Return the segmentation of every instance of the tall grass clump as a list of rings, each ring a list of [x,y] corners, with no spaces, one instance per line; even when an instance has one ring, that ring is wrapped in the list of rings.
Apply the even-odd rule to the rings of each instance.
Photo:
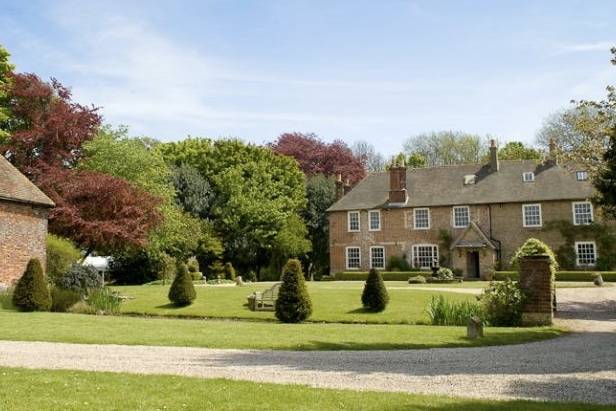
[[[87,300],[87,304],[91,307],[94,313],[107,314],[119,314],[122,300],[120,297],[118,292],[114,291],[107,287],[105,287],[92,291]]]
[[[429,318],[432,325],[457,326],[462,326],[467,325],[469,319],[473,316],[477,316],[481,318],[483,313],[482,306],[478,302],[472,301],[451,302],[441,295],[433,296],[426,309]]]

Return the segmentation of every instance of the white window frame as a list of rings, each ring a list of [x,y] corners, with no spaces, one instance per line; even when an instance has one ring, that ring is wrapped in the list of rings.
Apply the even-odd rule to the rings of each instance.
[[[465,228],[469,226],[471,221],[471,217],[470,206],[455,206],[453,207],[452,208],[452,226],[455,228]],[[468,219],[468,223],[465,225],[456,225],[456,209],[466,209],[467,211]]]
[[[413,229],[416,230],[429,230],[431,227],[431,213],[430,208],[426,207],[421,207],[423,208],[414,208],[413,211]],[[428,226],[426,227],[418,227],[417,224],[417,214],[416,212],[420,210],[423,211],[427,211],[428,221]]]
[[[381,229],[381,214],[380,210],[369,210],[368,213],[368,225],[369,231],[380,231]],[[373,229],[372,224],[372,219],[371,217],[374,213],[378,215],[378,227]]]
[[[348,211],[347,214],[347,226],[348,232],[360,232],[361,230],[361,215],[360,211]],[[356,213],[357,217],[358,228],[356,229],[352,229],[351,226],[351,215]]]
[[[383,246],[371,246],[370,249],[370,268],[379,269],[385,269],[386,263],[385,247]],[[383,257],[382,256],[383,262],[381,266],[375,266],[373,263],[373,250],[375,250],[376,249],[381,249]]]
[[[523,227],[526,228],[533,228],[542,227],[543,223],[542,214],[542,208],[540,203],[535,203],[531,204],[523,204],[522,207],[522,211]],[[539,211],[539,223],[537,224],[527,224],[526,221],[526,209],[529,207],[534,207],[537,206]]]
[[[572,208],[573,224],[576,225],[586,225],[591,224],[594,220],[594,211],[592,203],[589,201],[579,201],[577,202],[572,202]],[[576,213],[575,206],[581,204],[588,204],[590,208],[590,223],[578,223],[576,217]]]
[[[360,270],[361,268],[361,247],[357,246],[349,246],[345,248],[345,265],[347,270]],[[359,262],[357,267],[350,267],[349,264],[349,250],[352,249],[357,249],[358,251],[358,258]]]
[[[534,182],[535,180],[535,176],[534,172],[523,172],[522,178],[523,176],[523,182]],[[529,177],[531,178],[526,178]]]
[[[575,248],[576,262],[576,266],[581,267],[592,267],[596,266],[596,263],[599,256],[598,257],[598,252],[597,248],[596,243],[595,241],[577,241],[574,243]],[[595,262],[591,264],[587,263],[581,264],[580,261],[579,251],[578,246],[581,245],[589,245],[587,244],[591,244],[593,245],[594,257]]]
[[[588,179],[588,171],[584,170],[578,170],[575,172],[576,180],[579,181],[587,181]],[[580,176],[582,176],[585,178],[580,178]]]
[[[431,266],[422,266],[418,267],[415,265],[416,257],[416,248],[421,247],[432,247],[434,254],[433,258],[434,257],[438,262],[439,260],[439,249],[438,245],[434,244],[414,244],[411,248],[411,263],[414,268],[425,269],[429,269],[433,267]]]

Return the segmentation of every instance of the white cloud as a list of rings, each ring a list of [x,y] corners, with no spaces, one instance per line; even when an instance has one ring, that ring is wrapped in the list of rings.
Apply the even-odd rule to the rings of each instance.
[[[611,48],[616,46],[616,41],[597,41],[599,42],[586,43],[564,44],[557,46],[555,51],[552,55],[559,55],[584,52],[603,51],[608,52]]]

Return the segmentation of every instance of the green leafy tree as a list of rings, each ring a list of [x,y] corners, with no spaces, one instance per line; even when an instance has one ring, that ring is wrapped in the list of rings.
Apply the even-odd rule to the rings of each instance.
[[[414,153],[409,154],[406,160],[407,167],[414,168],[421,168],[426,167],[426,158],[421,154],[416,152]]]
[[[603,156],[604,165],[600,170],[597,176],[593,181],[598,193],[596,200],[597,205],[601,206],[602,210],[605,214],[613,219],[616,219],[616,126],[611,128],[610,133],[610,140],[608,148]]]
[[[9,61],[10,55],[7,50],[0,45],[0,144],[9,137],[9,134],[7,124],[11,116],[8,101],[8,93],[10,78],[10,73],[12,73],[14,66]]]
[[[372,268],[369,272],[361,297],[362,304],[367,311],[380,312],[385,309],[389,301],[389,296],[380,272]]]
[[[163,217],[163,222],[151,232],[147,250],[152,258],[160,258],[164,252],[176,257],[186,258],[194,254],[198,247],[200,238],[204,235],[201,222],[184,211],[176,202],[176,195],[175,188],[172,182],[172,172],[159,151],[152,148],[158,144],[153,140],[144,138],[130,138],[125,127],[114,130],[109,127],[104,127],[92,141],[87,142],[84,146],[84,157],[80,163],[80,168],[101,172],[125,179],[153,195],[162,199],[159,210]]]
[[[196,291],[193,284],[191,276],[185,264],[180,261],[177,266],[176,275],[170,288],[168,296],[169,300],[176,306],[186,306],[191,304],[196,298]]]
[[[306,287],[300,261],[296,259],[290,259],[285,266],[283,271],[282,280],[275,306],[275,315],[281,321],[287,323],[297,323],[305,321],[312,314],[312,303]]]
[[[499,159],[506,160],[527,160],[542,159],[543,155],[543,152],[531,147],[527,147],[521,142],[512,141],[507,143],[504,147],[500,148],[498,152]]]
[[[183,164],[173,169],[173,181],[176,191],[178,204],[187,212],[196,217],[205,218],[209,216],[211,198],[212,194],[210,185],[200,173],[197,169],[187,164]]]
[[[19,280],[15,288],[13,295],[13,304],[23,311],[49,311],[52,303],[46,277],[45,277],[41,263],[38,259],[31,259],[28,263],[25,271],[23,275]]]
[[[306,264],[311,272],[317,278],[323,275],[327,275],[330,269],[329,254],[329,224],[326,210],[335,202],[335,181],[333,177],[327,177],[320,174],[315,176],[308,178],[306,186],[306,195],[307,201],[306,206],[301,213],[306,225],[311,245],[311,249],[308,254],[308,260]]]
[[[485,144],[482,144],[481,137],[477,135],[468,133],[449,131],[440,131],[417,135],[409,138],[404,144],[404,152],[408,155],[418,154],[424,158],[427,166],[448,165],[471,163],[477,163],[481,161],[487,150]]]
[[[311,249],[311,241],[307,239],[308,231],[304,222],[298,215],[291,215],[285,222],[274,238],[272,249],[272,264],[275,270],[279,273],[285,261],[291,258],[300,258],[305,256]]]
[[[230,261],[237,267],[244,269],[259,268],[266,265],[277,233],[283,226],[288,217],[299,212],[305,203],[305,188],[304,177],[294,159],[272,152],[269,148],[246,144],[238,140],[216,140],[191,138],[180,142],[161,144],[157,148],[169,164],[176,166],[186,164],[196,168],[211,187],[213,199],[208,216],[223,243],[225,259]]]
[[[547,148],[552,140],[556,145],[556,154],[562,163],[574,166],[578,169],[583,167],[594,178],[601,173],[605,164],[604,155],[609,148],[611,130],[616,123],[616,89],[610,85],[607,89],[607,96],[604,100],[598,101],[586,100],[578,101],[575,107],[554,114],[547,119],[537,136],[538,143]],[[616,66],[616,47],[611,49],[612,57],[611,63]]]

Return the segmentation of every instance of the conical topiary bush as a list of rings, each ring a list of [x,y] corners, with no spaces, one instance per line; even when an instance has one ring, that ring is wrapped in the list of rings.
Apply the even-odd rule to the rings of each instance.
[[[379,312],[385,309],[389,301],[389,296],[381,275],[377,270],[371,269],[368,275],[361,298],[364,308],[370,311]]]
[[[275,306],[275,313],[277,318],[281,321],[287,323],[297,323],[305,320],[312,314],[312,306],[310,298],[306,288],[304,277],[299,260],[295,259],[289,259],[283,269],[282,280]]]
[[[51,307],[51,297],[41,263],[38,259],[31,259],[28,263],[25,272],[19,280],[15,288],[13,295],[13,304],[22,311],[49,311]]]
[[[228,262],[224,264],[225,279],[230,280],[235,280],[236,274],[235,270],[233,266],[230,262]]]
[[[176,306],[183,306],[190,305],[196,298],[196,292],[192,282],[192,278],[185,264],[180,261],[177,266],[177,271],[168,295],[169,300]]]

